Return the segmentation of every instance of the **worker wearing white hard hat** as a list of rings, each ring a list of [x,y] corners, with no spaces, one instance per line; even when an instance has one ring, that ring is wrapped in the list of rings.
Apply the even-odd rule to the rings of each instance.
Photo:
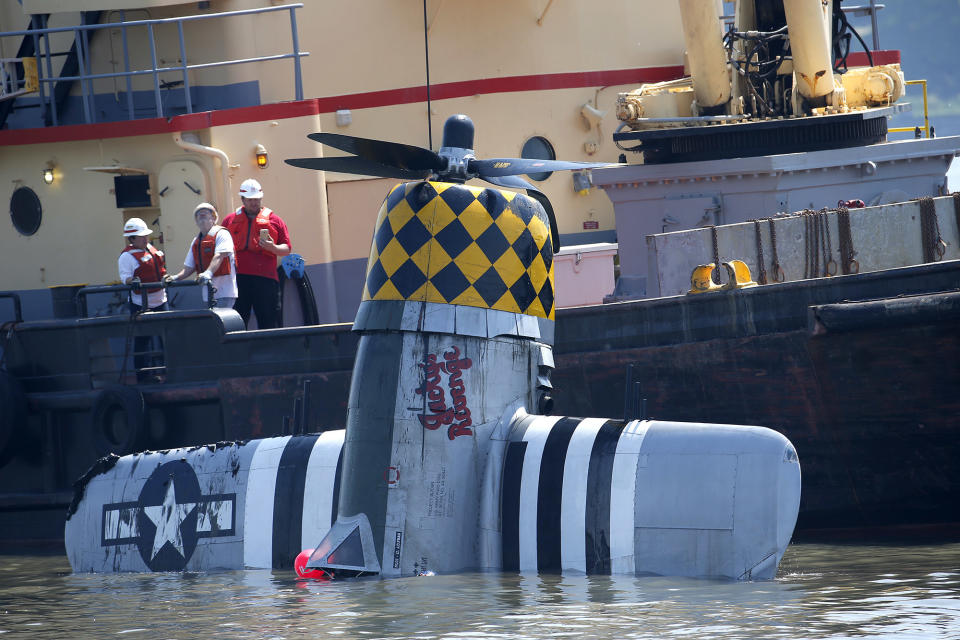
[[[223,226],[229,230],[233,240],[236,262],[237,299],[234,307],[244,320],[245,324],[249,324],[251,311],[256,315],[258,329],[279,327],[279,279],[277,273],[277,258],[288,255],[291,251],[291,242],[286,224],[277,214],[262,204],[264,194],[260,183],[254,179],[243,180],[239,192],[243,205],[223,220]]]
[[[129,243],[118,259],[118,269],[121,283],[130,284],[136,279],[143,283],[159,283],[166,274],[164,253],[149,243],[148,238],[153,232],[142,219],[134,217],[127,220],[124,225],[124,235]],[[148,289],[148,311],[166,310],[166,293],[162,287]],[[130,300],[133,312],[138,312],[142,303],[142,297],[137,291],[131,291]]]
[[[181,281],[196,272],[198,281],[203,285],[209,282],[213,285],[215,306],[222,308],[232,308],[237,297],[236,270],[232,235],[227,229],[216,224],[219,217],[215,207],[211,203],[203,202],[195,207],[193,214],[199,233],[192,241],[184,261],[184,268],[176,274],[167,276],[166,281]],[[202,285],[201,292],[204,302],[208,300],[208,287]]]
[[[142,219],[134,217],[127,220],[124,225],[123,234],[129,243],[118,259],[118,269],[120,281],[125,284],[134,284],[147,285],[141,288],[135,287],[130,290],[129,308],[133,315],[145,311],[168,311],[167,299],[165,289],[160,286],[166,274],[164,253],[150,244],[148,238],[153,232]],[[155,373],[153,367],[161,364],[150,352],[162,352],[162,338],[147,336],[136,336],[133,341],[134,363],[138,382],[160,381],[161,377]],[[142,289],[147,291],[147,309],[142,308]]]

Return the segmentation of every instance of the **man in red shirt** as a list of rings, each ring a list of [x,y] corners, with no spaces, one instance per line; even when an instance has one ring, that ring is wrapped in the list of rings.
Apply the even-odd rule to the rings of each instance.
[[[287,227],[283,220],[270,209],[262,206],[263,191],[259,182],[253,179],[247,179],[242,183],[240,191],[242,206],[224,219],[223,226],[229,230],[233,238],[236,258],[238,296],[234,307],[244,320],[245,324],[249,324],[251,307],[256,316],[258,328],[264,329],[279,327],[279,282],[277,272],[277,256],[287,256],[292,250]]]

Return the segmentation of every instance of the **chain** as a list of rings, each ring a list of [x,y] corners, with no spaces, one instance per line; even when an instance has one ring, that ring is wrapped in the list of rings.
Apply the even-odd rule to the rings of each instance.
[[[824,266],[823,275],[828,278],[837,274],[837,265],[832,256],[832,242],[830,232],[828,209],[825,207],[818,212],[818,217],[821,228],[821,239],[823,243],[823,256]]]
[[[921,234],[923,249],[923,262],[939,262],[945,255],[946,245],[941,236],[935,208],[935,204],[932,197],[927,196],[919,200],[921,219]]]
[[[777,282],[783,282],[785,279],[785,275],[779,261],[776,234],[776,226],[772,217],[767,220],[769,220],[773,262],[772,261],[773,275],[773,280]]]
[[[801,214],[804,218],[805,224],[805,246],[806,250],[804,276],[806,279],[815,278],[820,276],[820,258],[822,227],[820,223],[820,217],[818,213],[809,209],[804,209]]]
[[[842,206],[837,208],[838,224],[838,237],[842,274],[855,274],[859,272],[859,262],[853,258],[857,255],[853,245],[851,228],[850,223],[850,213],[848,207]]]
[[[758,282],[760,284],[767,284],[767,277],[763,251],[762,238],[761,233],[760,220],[753,220],[755,232],[755,238],[758,263],[759,267]]]

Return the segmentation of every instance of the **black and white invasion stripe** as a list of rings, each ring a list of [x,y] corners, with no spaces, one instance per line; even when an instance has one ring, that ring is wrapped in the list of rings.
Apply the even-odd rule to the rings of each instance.
[[[291,568],[296,557],[302,549],[316,546],[336,519],[344,433],[342,429],[317,435],[270,438],[259,441],[251,461],[246,490],[244,518],[244,566],[250,568]]]
[[[638,455],[648,423],[549,416],[528,416],[523,419],[522,437],[508,443],[504,460],[501,500],[502,564],[505,570],[534,571],[553,571],[570,570],[588,573],[630,573],[634,571],[634,524],[636,484]]]

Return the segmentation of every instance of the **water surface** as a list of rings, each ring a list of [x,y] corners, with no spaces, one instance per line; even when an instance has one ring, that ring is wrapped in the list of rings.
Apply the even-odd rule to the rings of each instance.
[[[389,580],[368,579],[330,583],[298,581],[291,572],[247,571],[194,574],[73,575],[64,557],[0,556],[0,636],[36,638],[324,638],[549,638],[578,637],[621,638],[960,638],[960,544],[916,546],[813,545],[801,544],[789,547],[776,581],[740,583],[676,578],[482,573]]]

